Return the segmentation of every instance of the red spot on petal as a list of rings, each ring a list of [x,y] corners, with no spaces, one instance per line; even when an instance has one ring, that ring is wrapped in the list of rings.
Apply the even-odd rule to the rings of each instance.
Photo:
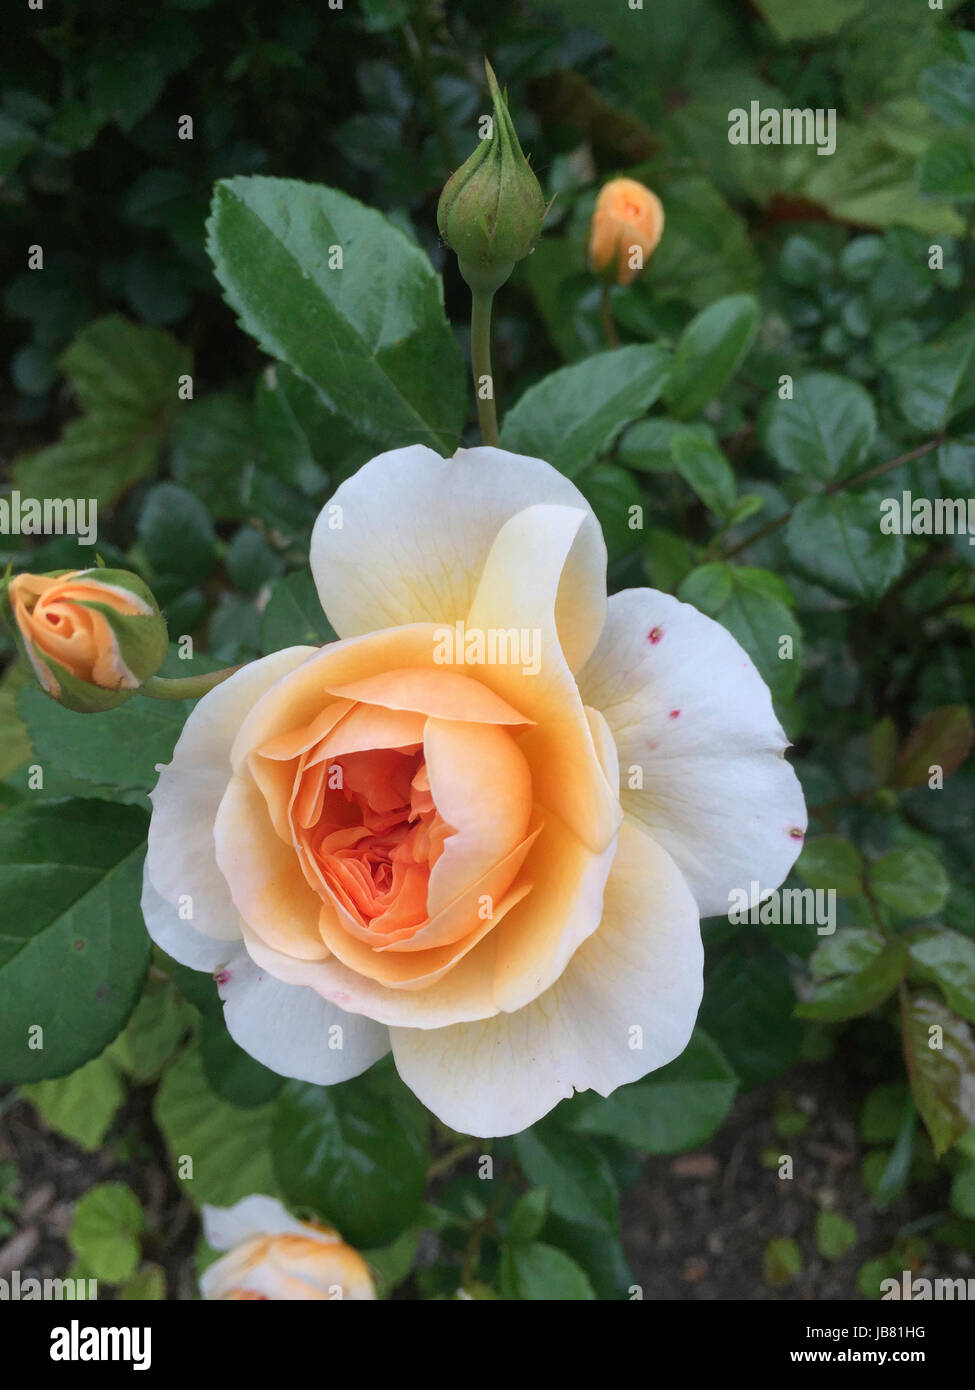
[[[661,640],[663,633],[663,629],[659,626],[652,629],[648,634],[648,639],[650,643],[655,645]]]
[[[230,971],[225,969],[218,972],[213,977],[218,987],[227,983],[231,977]]]
[[[669,712],[669,719],[675,719],[679,717],[681,713],[681,709],[674,709]]]
[[[788,832],[791,838],[800,840],[804,838],[805,833],[801,828],[793,827]]]

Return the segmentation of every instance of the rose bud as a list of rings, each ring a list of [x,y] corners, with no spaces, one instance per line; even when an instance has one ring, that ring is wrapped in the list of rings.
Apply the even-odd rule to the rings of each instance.
[[[375,1300],[376,1294],[366,1261],[331,1228],[297,1220],[274,1198],[253,1194],[230,1208],[203,1207],[205,1239],[213,1249],[229,1252],[206,1269],[199,1281],[204,1300],[242,1300],[265,1301],[346,1299],[356,1301]]]
[[[35,674],[45,692],[69,708],[84,713],[104,711],[122,703],[160,668],[168,647],[167,627],[147,586],[134,574],[120,570],[96,568],[87,570],[55,572],[47,575],[20,574],[8,581],[4,598]]]
[[[589,262],[592,270],[621,285],[630,284],[644,268],[660,240],[664,227],[664,212],[659,198],[641,183],[629,178],[616,178],[607,183],[599,193],[591,225],[589,247]]]
[[[472,156],[447,180],[438,205],[438,227],[443,238],[457,255],[461,272],[471,288],[492,292],[507,280],[515,263],[529,254],[540,232],[545,210],[543,192],[523,153],[506,104],[490,64],[485,64],[494,107],[492,135],[481,141]]]

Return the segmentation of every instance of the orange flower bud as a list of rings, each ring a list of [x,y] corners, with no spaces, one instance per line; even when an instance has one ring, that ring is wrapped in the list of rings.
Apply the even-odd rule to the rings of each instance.
[[[160,667],[167,650],[167,628],[151,593],[137,576],[125,571],[96,567],[90,570],[17,575],[2,587],[0,607],[11,616],[38,681],[48,694],[71,709],[87,713],[113,708],[129,697]]]
[[[659,198],[641,183],[628,178],[617,178],[608,182],[600,192],[592,219],[589,247],[589,262],[593,270],[622,285],[630,284],[643,269],[660,240],[664,226],[664,212]]]

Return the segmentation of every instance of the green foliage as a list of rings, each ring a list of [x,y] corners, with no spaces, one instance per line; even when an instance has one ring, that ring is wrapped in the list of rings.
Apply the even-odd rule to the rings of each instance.
[[[309,1208],[338,1228],[352,1243],[368,1247],[391,1241],[416,1219],[420,1205],[428,1156],[425,1113],[394,1075],[380,1067],[369,1073],[368,1081],[326,1088],[289,1083],[277,1105],[271,1138],[276,1176],[292,1204]]]
[[[144,1224],[144,1216],[138,1200],[130,1188],[119,1182],[103,1183],[91,1189],[78,1200],[69,1237],[69,1244],[86,1269],[96,1278],[111,1284],[124,1284],[135,1275],[140,1255],[140,1237]]]
[[[669,359],[657,346],[633,346],[606,353],[598,353],[580,364],[562,368],[528,390],[506,416],[501,437],[501,446],[513,452],[544,458],[572,477],[609,447],[624,426],[644,413],[659,395],[667,376]]]
[[[0,881],[9,918],[0,952],[0,1053],[5,1081],[30,1081],[66,1075],[99,1053],[125,1022],[140,994],[149,956],[149,942],[142,928],[139,900],[147,821],[145,815],[134,807],[99,801],[54,801],[28,806],[15,817],[0,817]],[[38,871],[48,869],[45,893],[37,894]]]
[[[210,218],[208,246],[218,278],[241,323],[269,354],[296,370],[315,387],[325,404],[380,448],[416,441],[451,451],[458,439],[464,404],[462,363],[444,316],[439,283],[422,251],[381,215],[337,191],[291,181],[249,177],[219,183]]]
[[[819,947],[812,958],[811,967],[815,984],[815,994],[810,1001],[797,1005],[798,1017],[836,1022],[855,1017],[872,1009],[889,997],[906,973],[907,955],[905,942],[898,940],[888,943],[876,932],[862,928],[848,928],[842,930]]]
[[[165,1139],[178,1179],[194,1202],[230,1205],[251,1193],[279,1194],[271,1163],[270,1140],[275,1111],[273,1103],[241,1109],[217,1096],[209,1085],[197,1047],[187,1050],[165,1073],[155,1098],[154,1116]]]
[[[856,1245],[857,1237],[856,1227],[838,1212],[822,1211],[817,1214],[816,1225],[816,1244],[818,1252],[825,1258],[831,1260],[840,1260]]]
[[[591,1301],[596,1296],[588,1279],[580,1266],[561,1250],[540,1242],[513,1245],[505,1249],[500,1276],[501,1287],[505,1297],[530,1301]]]
[[[757,329],[759,310],[758,302],[750,295],[735,295],[719,300],[700,312],[685,328],[675,347],[673,364],[664,392],[664,400],[671,413],[678,419],[690,419],[724,389],[747,352]]]
[[[88,496],[104,507],[112,503],[128,488],[153,470],[164,439],[167,420],[176,403],[178,378],[190,370],[190,354],[165,331],[140,328],[115,315],[96,321],[77,336],[59,361],[85,414],[69,425],[58,443],[19,460],[14,479],[25,494],[32,496]]]
[[[763,1254],[762,1267],[766,1284],[774,1288],[783,1286],[789,1283],[801,1273],[803,1265],[801,1251],[797,1242],[791,1238],[777,1237],[769,1241]]]
[[[125,1096],[125,1088],[118,1071],[106,1057],[97,1057],[64,1077],[22,1086],[21,1091],[35,1106],[46,1125],[71,1139],[88,1152],[96,1151],[101,1144]]]
[[[729,1112],[738,1086],[738,1079],[714,1042],[698,1027],[685,1051],[674,1062],[604,1100],[588,1103],[574,1121],[576,1132],[607,1136],[654,1154],[677,1153],[692,1149],[710,1139]]]

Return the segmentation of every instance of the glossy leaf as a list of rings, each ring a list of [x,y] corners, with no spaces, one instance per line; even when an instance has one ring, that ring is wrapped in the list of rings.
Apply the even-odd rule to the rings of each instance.
[[[294,181],[253,176],[221,181],[217,186],[208,227],[208,246],[218,278],[242,325],[269,354],[295,369],[315,387],[325,404],[366,437],[387,449],[420,442],[448,455],[455,448],[466,409],[464,372],[459,352],[444,316],[439,281],[421,250],[378,213],[335,189]]]
[[[5,906],[5,930],[0,945],[0,1078],[7,1081],[32,1081],[65,1075],[99,1054],[123,1026],[141,994],[150,948],[139,908],[147,819],[138,808],[99,801],[46,801],[20,808],[16,817],[0,817],[0,890]]]
[[[500,435],[503,449],[544,459],[571,478],[598,459],[624,426],[640,416],[658,398],[669,371],[669,356],[660,347],[648,345],[625,347],[591,356],[586,361],[557,370],[529,389],[506,414]]]

